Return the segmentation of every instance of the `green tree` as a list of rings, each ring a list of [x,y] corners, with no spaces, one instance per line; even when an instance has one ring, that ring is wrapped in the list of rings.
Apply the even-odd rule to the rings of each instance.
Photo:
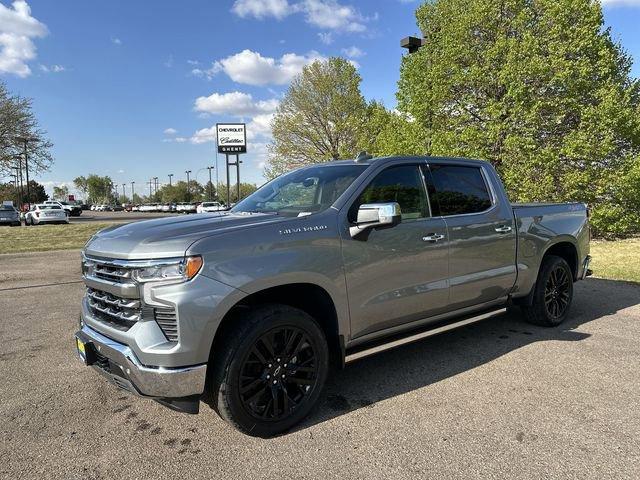
[[[67,186],[66,185],[62,185],[60,186],[54,186],[53,189],[53,198],[56,200],[62,201],[66,201],[68,198],[69,190]]]
[[[13,183],[8,183],[0,184],[0,201],[11,200],[17,205],[21,203],[38,203],[49,199],[49,197],[46,193],[44,186],[34,180],[29,180],[29,188],[30,198],[27,194],[27,189],[25,184],[23,187],[23,194],[20,202],[20,196],[19,187],[17,190]]]
[[[227,192],[226,185],[219,185],[218,192],[218,200],[227,205],[238,202],[237,193],[237,183],[230,186],[230,203],[227,199]],[[240,182],[240,200],[245,198],[252,193],[256,191],[258,187],[255,184]]]
[[[305,67],[300,75],[294,78],[274,117],[272,124],[273,141],[269,147],[269,157],[265,174],[269,179],[291,169],[305,165],[339,158],[352,157],[357,153],[357,142],[364,129],[366,112],[366,102],[360,91],[361,78],[352,64],[341,58],[331,58],[325,61],[317,61]]]
[[[87,189],[90,203],[105,203],[110,204],[115,202],[114,193],[113,182],[109,176],[101,176],[94,174],[90,174],[86,179]]]
[[[581,200],[594,206],[594,224],[599,234],[616,233],[604,217],[614,204],[623,217],[637,216],[640,205],[617,197],[623,190],[619,182],[637,168],[640,154],[640,84],[630,76],[631,59],[611,38],[609,30],[605,28],[600,3],[592,0],[437,0],[424,3],[417,11],[418,24],[425,37],[424,47],[403,59],[398,94],[398,109],[411,115],[423,130],[425,142],[415,142],[416,153],[465,156],[487,159],[500,171],[511,198],[517,201],[550,200]]]
[[[179,181],[172,184],[171,186],[165,185],[158,189],[157,194],[158,200],[153,200],[164,203],[197,202],[201,201],[206,197],[204,187],[195,180],[189,180],[189,188],[187,188],[187,182],[183,181]]]
[[[73,181],[74,185],[78,191],[79,190],[83,195],[83,200],[87,201],[88,191],[88,187],[87,178],[83,176],[77,176]]]
[[[53,161],[51,150],[53,145],[46,137],[46,132],[41,129],[32,109],[32,100],[9,93],[4,82],[0,82],[0,174],[4,176],[10,173],[15,173],[17,167],[23,169],[23,179],[26,173],[24,161],[25,143],[24,139],[28,139],[26,145],[29,173],[33,175],[48,170]]]

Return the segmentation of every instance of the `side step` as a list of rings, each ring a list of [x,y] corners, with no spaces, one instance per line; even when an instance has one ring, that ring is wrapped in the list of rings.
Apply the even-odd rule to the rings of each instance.
[[[400,338],[394,337],[394,339],[385,343],[375,345],[352,353],[348,353],[345,357],[345,364],[388,350],[393,349],[411,343],[442,333],[470,324],[482,321],[507,311],[506,307],[495,310],[488,311],[478,315],[461,319],[435,328],[429,329]]]

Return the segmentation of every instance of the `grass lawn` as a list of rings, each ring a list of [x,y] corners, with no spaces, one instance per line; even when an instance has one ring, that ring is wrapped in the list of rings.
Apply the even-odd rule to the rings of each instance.
[[[24,227],[0,227],[0,254],[67,249],[80,249],[95,232],[112,224],[108,223],[100,223],[88,222],[57,225],[44,225]]]
[[[591,268],[595,277],[610,279],[640,282],[640,237],[631,239],[612,241],[593,241],[591,244],[591,252],[592,258]]]

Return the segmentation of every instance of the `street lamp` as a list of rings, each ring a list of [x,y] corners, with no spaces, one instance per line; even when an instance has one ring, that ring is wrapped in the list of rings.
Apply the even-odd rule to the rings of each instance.
[[[169,185],[171,188],[172,184],[172,178],[174,174],[168,174],[169,180]]]
[[[132,202],[133,204],[134,191],[134,187],[135,181],[132,181],[131,184],[131,188]]]
[[[126,184],[124,183],[122,184],[123,188],[123,196],[126,202]]]
[[[211,171],[215,168],[212,166],[208,166],[207,168],[209,172],[209,201],[211,201],[213,200],[212,189],[212,180]]]
[[[190,195],[189,176],[191,172],[191,170],[186,170],[185,173],[186,173],[187,181],[187,201],[190,201]]]
[[[38,139],[37,137],[17,136],[15,138],[16,141],[23,142],[24,148],[25,173],[26,173],[27,198],[29,206],[31,202],[29,181],[28,156],[28,142],[33,141],[37,141]],[[21,165],[20,167],[20,175],[21,173]]]
[[[158,177],[153,177],[154,183],[155,195],[157,198],[158,182]]]

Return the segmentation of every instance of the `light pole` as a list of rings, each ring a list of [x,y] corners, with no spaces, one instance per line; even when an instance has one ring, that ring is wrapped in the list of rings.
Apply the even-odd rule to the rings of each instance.
[[[152,191],[153,181],[151,180],[148,182],[147,182],[149,186],[149,200],[150,202],[153,201],[152,198]]]
[[[132,202],[133,204],[134,191],[134,187],[135,181],[132,181],[131,184],[131,188]]]
[[[169,185],[171,188],[172,184],[172,178],[174,174],[168,174],[169,181]]]
[[[24,155],[25,169],[26,176],[27,198],[27,202],[30,206],[31,201],[30,192],[29,179],[28,156],[28,142],[37,140],[37,137],[18,136],[15,140],[23,142],[24,149],[23,151]]]
[[[126,202],[127,199],[126,198],[126,184],[124,183],[122,184],[123,190],[123,196]]]
[[[207,168],[209,172],[209,201],[211,201],[213,200],[212,189],[212,178],[211,171],[215,168],[212,166],[208,166]]]
[[[158,183],[158,177],[153,177],[154,182],[155,196],[156,197],[157,197]],[[157,198],[156,199],[157,201]]]
[[[189,176],[192,170],[186,170],[185,173],[186,173],[187,181],[187,201],[190,201],[190,188],[189,181],[190,183]]]

